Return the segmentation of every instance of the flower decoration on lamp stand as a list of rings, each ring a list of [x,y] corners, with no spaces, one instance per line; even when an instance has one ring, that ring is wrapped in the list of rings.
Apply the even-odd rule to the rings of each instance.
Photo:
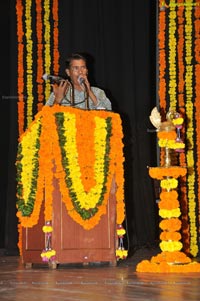
[[[173,151],[179,153],[184,151],[185,145],[181,138],[181,128],[182,130],[184,120],[179,113],[169,110],[166,116],[166,121],[162,122],[160,114],[156,108],[154,108],[151,113],[150,118],[151,122],[157,128],[158,146],[165,149],[165,154],[163,166],[149,168],[149,174],[151,178],[159,180],[161,188],[160,199],[158,204],[159,210],[159,215],[161,219],[159,226],[162,231],[160,235],[160,242],[159,246],[162,252],[148,260],[144,260],[138,263],[136,270],[138,272],[146,272],[167,273],[171,272],[175,273],[186,272],[200,272],[200,264],[196,262],[192,262],[191,258],[189,257],[182,251],[183,245],[181,241],[182,237],[180,232],[182,224],[180,218],[181,214],[179,201],[178,188],[179,183],[178,178],[186,175],[187,171],[186,167],[171,165],[171,156]]]

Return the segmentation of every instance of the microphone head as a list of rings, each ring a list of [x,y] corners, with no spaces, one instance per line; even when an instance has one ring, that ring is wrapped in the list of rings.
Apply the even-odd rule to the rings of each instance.
[[[82,85],[85,81],[85,79],[83,77],[79,76],[78,79],[79,84]]]
[[[44,74],[42,77],[45,81],[49,79],[49,75],[48,74]]]
[[[45,81],[50,80],[50,81],[52,84],[55,83],[59,84],[60,82],[60,81],[64,80],[68,79],[67,78],[59,76],[52,75],[48,74],[44,74],[42,77]]]

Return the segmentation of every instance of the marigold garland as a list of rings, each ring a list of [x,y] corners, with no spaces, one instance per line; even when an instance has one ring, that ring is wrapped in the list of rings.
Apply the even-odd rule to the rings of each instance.
[[[168,190],[177,188],[178,184],[178,183],[177,179],[173,178],[168,178],[161,180],[160,186],[164,189]]]
[[[59,31],[58,27],[59,21],[58,23],[59,18],[58,13],[58,9],[59,5],[58,0],[53,0],[52,7],[53,26],[53,68],[54,74],[58,74],[60,66],[59,61],[60,56],[59,51]]]
[[[166,85],[167,87],[166,76],[166,68],[167,62],[166,57],[168,56],[166,53],[166,42],[167,44],[166,35],[166,16],[167,16],[165,8],[163,10],[163,1],[159,0],[159,9],[158,36],[158,42],[159,54],[158,58],[159,62],[159,85],[158,87],[159,103],[161,111],[165,112],[166,110],[167,103],[166,102],[166,96],[167,90]],[[163,165],[164,159],[164,151],[162,148],[160,151],[160,164]]]
[[[148,261],[149,260],[143,260],[137,267],[137,272],[141,272],[166,273],[183,273],[200,272],[200,266],[199,264],[195,262],[179,264],[170,264],[165,261],[161,262],[160,262],[159,266],[157,263]]]
[[[126,232],[121,225],[124,219],[125,214],[124,210],[123,189],[119,186],[124,184],[123,173],[123,151],[119,151],[119,145],[123,149],[121,120],[117,114],[111,112],[91,111],[86,111],[65,107],[55,106],[53,107],[44,107],[36,116],[35,120],[28,129],[22,136],[19,143],[17,161],[16,163],[18,172],[18,199],[17,206],[18,210],[17,215],[23,227],[31,227],[37,224],[41,208],[43,197],[43,190],[45,187],[45,209],[44,213],[46,224],[43,228],[43,232],[47,235],[48,246],[46,246],[41,255],[43,261],[55,261],[56,251],[51,248],[50,236],[53,230],[50,225],[52,218],[53,190],[53,176],[57,177],[59,181],[61,193],[69,215],[78,223],[88,230],[92,228],[99,223],[101,216],[107,212],[107,202],[112,184],[114,179],[118,188],[118,194],[116,191],[117,202],[116,206],[118,227],[116,233],[119,239],[119,246],[116,250],[116,256],[117,260],[127,258],[127,252],[123,246],[123,236]],[[85,152],[90,150],[77,147],[84,136],[80,135],[79,139],[75,132],[81,131],[81,124],[74,121],[79,120],[78,115],[82,115],[82,120],[90,133],[90,138],[94,136],[93,146],[93,150],[95,154],[95,158],[87,162],[94,166],[92,171],[82,168],[79,169],[79,165],[86,162],[80,163],[76,158],[70,156],[81,151]],[[96,179],[92,181],[86,190],[81,179],[92,176]],[[31,159],[24,150],[29,146],[29,142],[31,145]],[[61,115],[63,120],[61,128],[59,118]],[[91,122],[95,125],[91,128]],[[27,187],[24,191],[24,183]],[[77,185],[79,179],[81,184]],[[22,176],[26,176],[26,181]],[[55,163],[56,172],[53,163]],[[34,166],[37,168],[34,172]],[[65,134],[60,135],[61,132]],[[24,198],[26,192],[26,198]]]
[[[167,241],[170,240],[175,241],[179,241],[181,238],[181,234],[178,232],[171,232],[165,231],[160,234],[160,239],[163,240]]]
[[[43,252],[41,254],[42,259],[44,262],[55,261],[56,251],[54,250],[43,250]]]
[[[21,211],[23,216],[28,216],[33,210],[33,205],[36,197],[35,190],[31,188],[36,185],[38,174],[38,164],[37,159],[39,156],[39,141],[38,137],[40,134],[41,128],[39,122],[34,122],[32,126],[31,130],[28,131],[29,135],[24,135],[22,136],[24,140],[22,144],[21,141],[18,146],[18,153],[16,162],[17,170],[17,182],[18,180],[17,189],[17,202],[18,210]]]
[[[168,18],[169,22],[169,26],[168,30],[169,38],[168,42],[169,56],[168,60],[169,66],[169,92],[168,90],[169,97],[170,109],[176,111],[177,97],[176,98],[177,88],[177,83],[176,79],[177,75],[176,70],[177,70],[176,61],[177,48],[176,29],[176,8],[175,3],[176,5],[176,0],[172,0],[170,1]]]
[[[169,251],[165,251],[155,256],[153,256],[151,262],[157,264],[163,262],[174,263],[178,263],[178,264],[182,263],[182,264],[186,263],[190,263],[191,261],[191,259],[182,252],[178,251],[168,252]]]
[[[45,74],[50,74],[51,68],[51,40],[50,33],[51,29],[50,22],[50,0],[44,0],[44,5],[43,3],[44,9],[44,15],[43,19],[44,27],[44,68]],[[45,89],[44,91],[45,99],[48,99],[49,96],[51,91],[50,85],[49,81],[45,82]]]
[[[160,202],[158,203],[159,209],[159,216],[163,218],[160,224],[160,228],[164,231],[160,235],[161,241],[159,245],[162,252],[155,257],[153,257],[149,260],[144,260],[139,263],[136,268],[136,271],[141,272],[178,272],[176,271],[185,272],[200,271],[200,263],[192,263],[189,257],[187,257],[184,253],[182,254],[181,250],[184,244],[180,241],[182,237],[178,231],[181,229],[181,221],[178,219],[181,215],[181,211],[179,207],[178,194],[177,190],[178,184],[178,177],[186,175],[186,168],[175,166],[171,166],[171,154],[170,150],[174,148],[173,143],[179,142],[183,145],[181,149],[185,148],[180,135],[180,130],[182,129],[183,119],[178,113],[174,113],[172,121],[177,131],[177,135],[176,140],[169,140],[169,135],[173,136],[173,131],[169,132],[167,126],[166,128],[162,127],[158,134],[161,133],[158,142],[158,146],[165,148],[164,166],[153,168],[149,168],[149,174],[152,178],[160,180],[160,185],[162,189],[160,196]],[[166,135],[162,134],[166,132]],[[167,255],[171,253],[171,256]]]
[[[166,80],[165,76],[166,68],[166,58],[165,45],[166,39],[165,41],[166,27],[166,13],[165,9],[164,9],[160,11],[159,16],[159,29],[158,36],[159,56],[159,86],[158,90],[159,96],[160,105],[161,109],[165,111],[166,109]]]
[[[180,220],[176,218],[171,218],[173,219],[169,219],[163,220],[160,222],[159,227],[163,230],[170,231],[175,232],[173,231],[177,231],[181,229],[181,222]]]
[[[79,154],[79,155],[78,159],[81,173],[81,180],[83,184],[85,191],[88,192],[95,185],[94,170],[94,166],[95,158],[94,153],[95,155],[94,147],[94,143],[93,139],[91,139],[90,135],[90,131],[86,130],[84,130],[86,131],[78,130],[82,128],[82,116],[77,114],[76,119],[76,124],[77,132],[76,130],[77,144],[77,150]],[[87,126],[93,128],[95,127],[95,123],[94,119],[89,119],[88,122]],[[87,150],[86,152],[82,152],[82,141],[87,141]]]
[[[32,122],[33,116],[33,40],[32,33],[33,35],[32,26],[32,16],[31,12],[32,6],[32,0],[26,0],[25,7],[25,25],[26,49],[26,72],[27,76],[26,80],[27,100],[27,110],[26,114],[27,118],[27,126],[28,128],[31,122]]]
[[[161,250],[165,252],[167,251],[170,252],[179,251],[181,250],[183,245],[182,244],[181,242],[177,241],[161,241],[160,246]]]
[[[16,0],[17,37],[18,47],[18,87],[18,121],[19,137],[27,127],[28,128],[33,119],[35,100],[37,101],[37,110],[40,111],[44,104],[44,99],[47,99],[50,93],[50,83],[43,80],[41,76],[45,73],[50,74],[50,73],[57,74],[59,71],[59,45],[58,40],[59,34],[58,19],[59,21],[58,11],[59,5],[58,0],[47,0],[43,1],[39,0],[32,1],[26,0]],[[36,81],[34,78],[34,74],[36,74]],[[38,51],[33,54],[34,50]]]
[[[177,11],[177,15],[178,45],[177,51],[178,67],[178,105],[179,110],[184,117],[185,115],[185,66],[184,55],[185,39],[184,22],[185,24],[184,6],[185,0],[177,0],[179,5]],[[189,255],[189,243],[190,245],[189,238],[190,234],[189,233],[190,228],[189,227],[188,214],[187,210],[188,206],[187,191],[186,176],[180,179],[180,188],[181,208],[182,214],[181,218],[184,225],[182,230],[183,244],[184,249]],[[179,157],[179,161],[181,166],[186,166],[186,158],[185,153],[180,153]],[[182,129],[182,137],[185,142],[185,126]]]
[[[190,253],[194,256],[196,256],[198,251],[198,237],[197,239],[198,234],[196,224],[196,216],[195,209],[196,205],[195,198],[195,188],[194,190],[196,179],[196,175],[194,167],[194,115],[193,92],[194,94],[193,87],[193,83],[194,69],[192,61],[193,57],[192,42],[192,34],[193,30],[192,17],[192,7],[193,1],[188,0],[188,4],[192,5],[185,8],[185,21],[186,19],[185,28],[185,69],[186,75],[185,73],[186,81],[185,79],[186,95],[186,103],[185,103],[187,119],[186,137],[189,145],[186,155],[187,165],[190,171],[187,178],[188,196],[188,204],[189,212],[188,212],[190,224]]]
[[[196,148],[197,158],[195,166],[195,168],[197,171],[197,177],[198,185],[197,192],[198,196],[197,199],[200,200],[200,119],[199,115],[200,105],[200,7],[197,9],[195,9],[194,14],[195,18],[194,25],[194,43],[195,65],[195,103],[194,101],[195,109],[195,117],[196,125],[195,123],[196,129]],[[199,200],[198,207],[198,216],[197,221],[198,219],[198,225],[200,225],[200,202]],[[198,0],[195,2],[199,4]],[[197,232],[197,237],[198,235],[198,230]]]
[[[185,68],[184,61],[183,52],[184,54],[184,6],[179,5],[178,8],[177,13],[178,35],[177,44],[178,42],[177,49],[178,69],[178,105],[180,109],[181,113],[183,113],[185,112],[184,105],[184,88],[185,84],[184,75]],[[178,4],[183,4],[184,0],[177,0]]]
[[[98,207],[104,198],[104,193],[107,188],[103,186],[107,183],[108,164],[109,156],[108,158],[110,146],[108,142],[110,134],[109,133],[108,124],[106,125],[107,120],[95,117],[96,123],[94,127],[95,128],[94,141],[94,148],[95,158],[94,165],[90,167],[94,170],[94,184],[89,191],[85,192],[84,185],[82,185],[82,177],[80,170],[77,155],[78,151],[75,143],[81,143],[82,139],[78,142],[76,134],[81,128],[77,129],[75,122],[75,115],[65,113],[60,116],[56,115],[62,157],[63,167],[65,170],[67,176],[66,181],[70,196],[70,200],[72,200],[73,206],[80,215],[85,220],[90,218],[97,213]],[[83,150],[83,144],[81,152],[88,153],[91,151],[89,149]],[[90,175],[86,173],[85,176],[89,177]],[[63,118],[60,124],[60,118]],[[69,199],[66,203],[67,206]],[[69,208],[66,209],[70,212]]]
[[[115,180],[118,187],[124,183],[123,174],[123,162],[124,160],[123,153],[119,151],[119,145],[123,148],[122,139],[123,135],[118,133],[122,130],[119,115],[111,112],[90,111],[89,112],[71,108],[65,108],[58,106],[51,107],[44,107],[36,116],[35,120],[30,127],[21,138],[18,151],[17,167],[20,192],[17,193],[20,195],[20,202],[18,201],[18,215],[23,226],[30,227],[36,224],[39,216],[41,201],[41,187],[44,187],[44,180],[45,178],[46,195],[45,214],[45,220],[52,220],[52,181],[53,177],[52,168],[52,159],[54,158],[57,168],[56,175],[60,182],[60,188],[67,206],[68,213],[86,229],[90,229],[98,223],[102,214],[106,214],[106,204],[109,197],[109,193],[114,174],[117,174],[119,167],[119,172]],[[65,179],[65,172],[61,163],[61,150],[58,141],[58,134],[56,126],[56,121],[55,114],[68,114],[69,119],[81,113],[83,118],[96,120],[96,126],[99,126],[100,131],[94,141],[98,158],[95,158],[96,170],[95,172],[98,177],[94,183],[100,180],[106,188],[102,199],[103,203],[99,205],[99,212],[87,220],[81,219],[75,210],[71,210],[74,206],[69,197],[69,191],[63,179]],[[101,180],[102,169],[97,169],[102,165],[101,161],[104,160],[102,156],[102,144],[107,151],[110,148],[104,144],[103,139],[107,139],[107,127],[105,122],[106,118],[112,120],[112,138],[109,143],[111,150],[106,164],[110,163],[107,172],[107,181],[105,175]],[[39,184],[38,179],[40,180],[40,192],[39,203],[36,198],[31,198],[32,201],[28,211],[26,209],[26,202],[23,198],[24,194],[22,194],[24,183],[28,186],[27,196],[32,192],[37,193]],[[117,222],[123,222],[124,214],[123,187],[117,194]],[[24,152],[24,142],[27,146],[26,140],[29,139],[30,135],[35,136],[35,141],[39,140],[39,144],[31,142],[33,158],[27,161],[26,166],[22,159],[27,156]],[[35,181],[31,182],[33,171],[33,162],[37,162],[39,157],[39,173],[34,173]],[[29,169],[31,172],[25,183],[22,180],[22,173],[26,174]],[[37,218],[32,219],[32,213],[36,214],[35,209],[37,206]],[[72,172],[72,161],[69,161],[72,177],[72,181],[74,176]],[[41,134],[39,134],[39,124],[41,124]],[[93,131],[93,128],[88,128],[88,131]],[[101,146],[97,143],[101,140]],[[106,136],[103,135],[103,130],[106,134]],[[73,145],[73,140],[69,143]],[[73,172],[77,173],[75,168]],[[90,194],[93,188],[93,186],[90,190]],[[96,204],[91,206],[95,208]],[[71,131],[68,136],[72,135]],[[77,138],[75,134],[74,139]],[[68,124],[66,124],[66,129]]]
[[[18,81],[17,79],[18,85],[18,113],[18,130],[20,136],[24,131],[24,45],[23,40],[24,36],[23,25],[23,16],[24,8],[22,2],[22,0],[17,0],[16,3],[17,26],[17,30],[18,50]]]
[[[42,76],[44,72],[43,67],[43,52],[44,48],[43,43],[43,28],[42,15],[43,11],[42,0],[37,0],[36,3],[36,24],[37,44],[37,90],[37,98],[38,102],[37,107],[39,112],[43,106],[44,96],[43,81]]]
[[[185,144],[180,142],[177,142],[173,140],[160,139],[158,143],[159,147],[162,147],[167,148],[165,147],[172,149],[183,149],[185,146]]]
[[[199,1],[183,0],[169,1],[167,6],[165,2],[159,0],[159,31],[158,35],[159,41],[159,94],[160,92],[160,86],[163,85],[163,77],[165,80],[165,86],[169,84],[169,93],[165,90],[165,94],[160,97],[159,101],[162,112],[165,113],[164,107],[178,108],[187,121],[183,134],[184,139],[187,143],[185,153],[180,153],[179,160],[181,166],[188,166],[191,172],[184,178],[180,180],[181,184],[180,186],[182,202],[181,201],[182,219],[184,223],[183,236],[184,249],[195,257],[198,251],[197,235],[198,236],[197,226],[199,219],[197,216],[197,208],[200,208],[198,199],[194,201],[194,197],[199,193],[199,174],[200,176],[198,160],[199,155],[198,128],[199,121],[198,114],[199,108],[198,103],[200,70],[199,65],[199,19],[200,11],[199,6]],[[163,165],[164,159],[164,149],[161,149],[160,154],[161,165]],[[195,172],[195,162],[194,160],[195,152],[197,152],[197,172]],[[161,57],[166,59],[162,61],[163,66],[160,65]],[[166,62],[169,67],[166,71]],[[199,204],[195,208],[194,203]],[[198,182],[197,187],[193,184]],[[194,146],[194,139],[196,142]],[[169,24],[169,28],[166,28]]]
[[[160,180],[165,178],[170,174],[171,177],[173,178],[177,178],[181,176],[185,176],[187,172],[187,170],[186,168],[177,166],[172,166],[174,167],[162,167],[164,168],[158,167],[150,167],[149,170],[149,174],[152,178]]]
[[[175,141],[175,140],[177,136],[175,131],[174,130],[172,131],[158,131],[157,134],[158,139],[162,139],[171,140]]]
[[[181,213],[179,208],[174,208],[176,209],[169,209],[171,210],[165,209],[160,209],[159,211],[159,215],[163,218],[167,218],[178,217],[182,214]]]

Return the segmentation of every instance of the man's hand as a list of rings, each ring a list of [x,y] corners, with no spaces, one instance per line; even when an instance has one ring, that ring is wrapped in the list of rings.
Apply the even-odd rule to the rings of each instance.
[[[55,100],[54,103],[56,104],[60,104],[63,99],[65,96],[71,84],[70,83],[68,80],[63,80],[58,84],[52,84],[53,90],[55,96]]]

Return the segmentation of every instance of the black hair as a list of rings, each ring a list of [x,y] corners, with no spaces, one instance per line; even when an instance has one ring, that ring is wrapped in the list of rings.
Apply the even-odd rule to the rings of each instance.
[[[72,61],[75,60],[81,60],[85,61],[85,62],[87,66],[87,60],[85,56],[79,53],[74,53],[70,55],[65,62],[66,68],[67,69],[69,69]]]

